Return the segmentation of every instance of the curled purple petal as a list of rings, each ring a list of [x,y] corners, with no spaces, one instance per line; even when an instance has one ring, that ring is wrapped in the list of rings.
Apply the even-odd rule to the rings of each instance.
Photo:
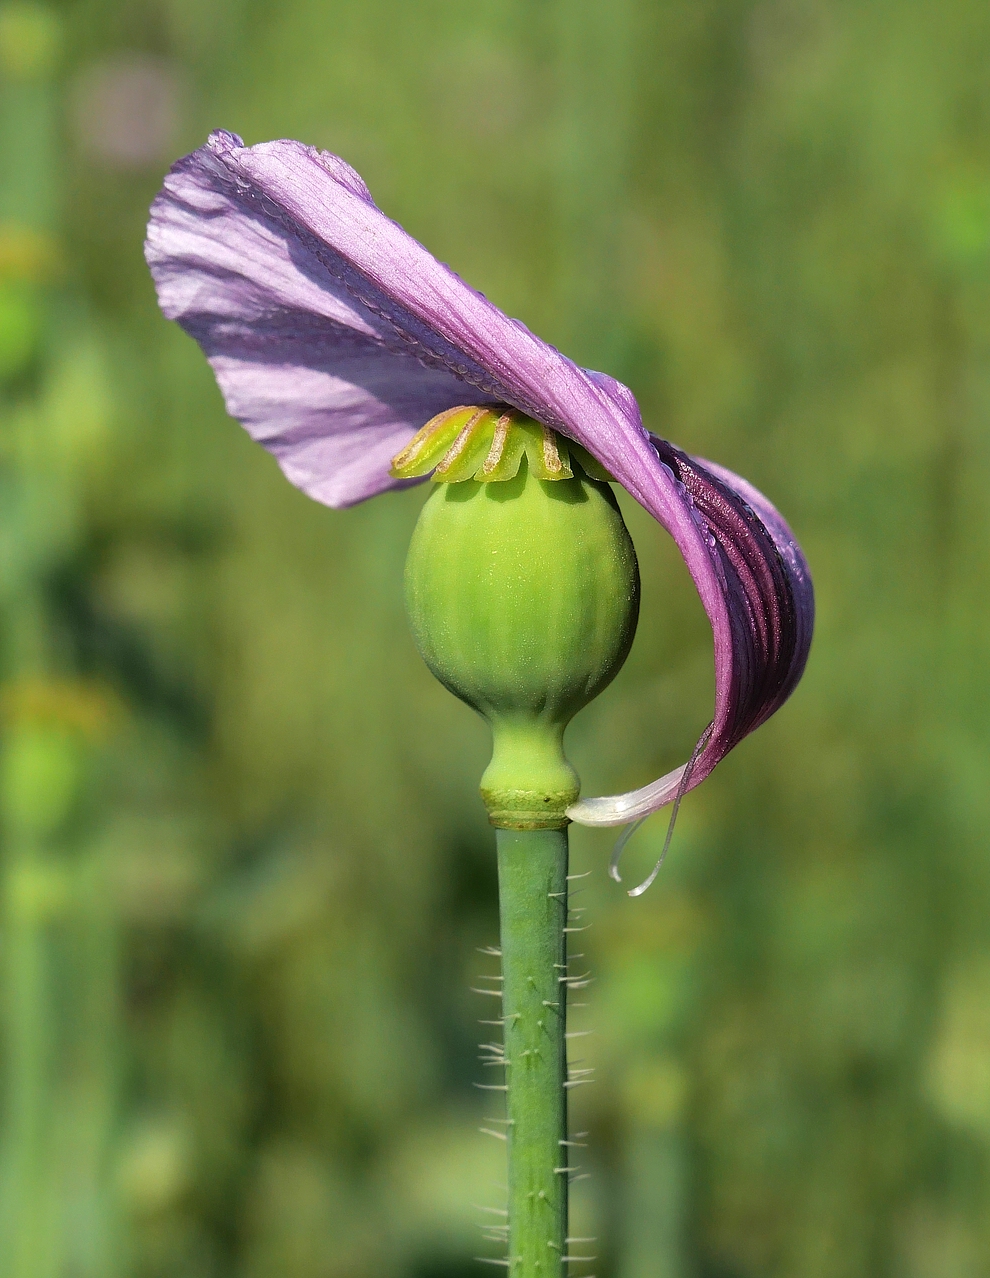
[[[775,711],[800,678],[810,642],[814,606],[807,566],[788,528],[770,504],[744,481],[646,434],[633,393],[609,376],[582,369],[496,308],[376,208],[361,178],[339,158],[288,140],[246,148],[235,135],[217,131],[202,148],[175,164],[152,208],[145,251],[164,312],[200,342],[215,371],[229,410],[276,458],[290,481],[326,505],[344,506],[404,483],[389,476],[390,460],[428,419],[457,404],[507,404],[580,442],[671,533],[691,573],[713,627],[715,643],[715,714],[711,733],[689,776],[692,789],[742,737]],[[683,768],[633,794],[580,801],[569,814],[587,824],[621,824],[673,800]]]
[[[641,789],[621,795],[581,800],[568,811],[573,820],[590,825],[619,825],[646,815],[702,782],[736,744],[773,714],[792,692],[805,668],[813,630],[814,594],[807,563],[787,524],[767,499],[744,480],[718,465],[691,457],[656,437],[652,438],[659,458],[672,474],[701,524],[707,555],[682,546],[682,552],[705,604],[714,632],[716,679],[715,713],[710,734],[692,767],[687,785],[681,786],[687,764]],[[643,503],[667,527],[661,493],[655,505]],[[719,597],[718,606],[709,608],[714,583]]]

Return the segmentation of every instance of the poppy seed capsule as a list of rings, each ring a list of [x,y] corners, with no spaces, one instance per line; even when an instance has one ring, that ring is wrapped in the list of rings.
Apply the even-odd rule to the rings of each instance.
[[[581,453],[549,431],[523,418],[522,430],[540,432],[524,441],[512,477],[493,482],[471,478],[439,483],[423,507],[412,537],[405,570],[406,603],[415,642],[428,667],[443,685],[489,720],[493,736],[493,756],[480,785],[492,824],[507,828],[558,828],[567,824],[566,809],[579,797],[579,779],[563,752],[563,731],[573,716],[603,690],[620,669],[632,643],[638,616],[639,576],[635,551],[610,487],[581,469]],[[567,477],[543,479],[534,475],[562,461]]]

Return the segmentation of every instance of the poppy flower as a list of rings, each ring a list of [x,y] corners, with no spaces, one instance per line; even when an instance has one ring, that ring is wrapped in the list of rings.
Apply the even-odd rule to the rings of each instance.
[[[152,206],[145,252],[163,312],[198,341],[212,366],[229,411],[276,459],[290,482],[324,505],[343,508],[409,482],[391,474],[391,461],[430,418],[459,405],[513,408],[583,446],[673,537],[695,584],[714,632],[715,712],[689,763],[629,794],[581,799],[567,813],[572,820],[595,827],[625,824],[659,809],[705,779],[728,752],[783,705],[804,671],[813,629],[814,601],[809,569],[792,532],[772,504],[746,481],[716,464],[689,455],[646,430],[632,391],[606,374],[583,369],[496,308],[378,209],[360,175],[334,155],[286,139],[246,147],[235,134],[217,130],[204,146],[174,164]]]

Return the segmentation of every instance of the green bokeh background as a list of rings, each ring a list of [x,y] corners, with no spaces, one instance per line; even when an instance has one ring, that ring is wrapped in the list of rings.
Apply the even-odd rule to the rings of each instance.
[[[586,872],[584,954],[596,980],[573,1019],[598,1082],[573,1092],[574,1128],[589,1131],[572,1232],[597,1236],[598,1278],[983,1278],[990,1273],[990,914],[987,586],[990,458],[990,11],[977,0],[420,0],[83,0],[0,7],[0,540],[2,935],[0,954],[0,1268],[5,1278],[454,1278],[479,1273],[481,1206],[501,1204],[502,1147],[482,1134],[476,1018],[491,1012],[470,989],[496,933],[493,838],[476,793],[487,750],[485,726],[431,680],[412,646],[401,609],[401,563],[423,494],[414,490],[335,513],[304,499],[231,421],[198,348],[159,315],[140,251],[147,207],[169,162],[221,125],[254,141],[293,136],[340,153],[364,175],[382,207],[504,309],[577,358],[630,384],[652,429],[751,478],[786,514],[808,554],[820,617],[808,674],[790,702],[685,802],[667,868],[647,896],[634,902],[606,878],[609,832],[573,831],[574,869]],[[711,636],[683,565],[660,529],[625,501],[645,580],[643,622],[627,668],[570,732],[587,794],[637,786],[684,760],[711,713]],[[665,829],[658,818],[629,846],[629,878],[651,864]]]

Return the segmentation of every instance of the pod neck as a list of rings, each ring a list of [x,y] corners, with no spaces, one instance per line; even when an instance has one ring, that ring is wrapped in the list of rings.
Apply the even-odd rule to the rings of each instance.
[[[563,746],[564,724],[521,714],[517,716],[496,715],[490,718],[493,740],[493,756],[481,780],[481,792],[493,826],[509,829],[561,829],[570,823],[565,810],[578,799],[580,787],[578,775],[565,756]]]

